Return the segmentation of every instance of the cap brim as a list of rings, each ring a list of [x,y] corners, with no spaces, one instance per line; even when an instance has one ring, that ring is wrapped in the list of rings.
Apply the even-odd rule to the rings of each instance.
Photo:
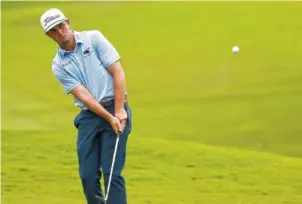
[[[65,19],[62,19],[58,21],[57,21],[54,23],[48,26],[47,29],[44,30],[45,34],[47,32],[55,26],[67,20],[67,18],[63,18]]]

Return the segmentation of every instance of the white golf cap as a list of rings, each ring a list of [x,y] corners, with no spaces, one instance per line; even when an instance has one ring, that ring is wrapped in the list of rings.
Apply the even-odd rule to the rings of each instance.
[[[63,13],[58,9],[57,8],[53,8],[44,12],[41,17],[40,20],[41,25],[44,31],[45,32],[49,31],[52,28],[62,22],[66,20],[68,20],[67,19]]]

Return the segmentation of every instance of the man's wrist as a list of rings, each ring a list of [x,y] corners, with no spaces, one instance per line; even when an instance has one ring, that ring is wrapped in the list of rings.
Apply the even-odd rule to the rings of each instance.
[[[100,111],[98,115],[103,118],[109,122],[112,120],[113,115],[105,109],[102,110],[104,111]]]
[[[124,105],[125,99],[123,98],[118,97],[120,98],[115,98],[115,112],[119,111],[124,109]]]

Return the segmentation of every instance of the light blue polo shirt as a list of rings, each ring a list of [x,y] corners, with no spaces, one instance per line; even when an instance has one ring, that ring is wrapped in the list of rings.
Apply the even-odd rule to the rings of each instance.
[[[86,87],[92,96],[99,102],[103,102],[114,99],[114,86],[113,79],[107,69],[111,65],[115,62],[120,59],[120,55],[109,41],[104,36],[99,30],[92,30],[90,31],[82,31],[80,32],[74,31],[76,42],[75,50],[70,52],[66,51],[59,47],[56,55],[53,60],[52,67],[52,71],[63,87],[65,93],[67,94],[76,87],[81,84]],[[74,104],[82,109],[87,110],[87,108],[81,101],[74,97]]]

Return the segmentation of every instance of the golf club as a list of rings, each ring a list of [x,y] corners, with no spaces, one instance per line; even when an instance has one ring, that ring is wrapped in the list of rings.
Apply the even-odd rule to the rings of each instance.
[[[118,147],[119,139],[120,135],[118,133],[117,136],[115,147],[112,161],[110,173],[108,184],[106,193],[104,201],[105,203],[106,204],[108,199],[110,188],[112,177],[112,175],[114,167],[115,159]]]

